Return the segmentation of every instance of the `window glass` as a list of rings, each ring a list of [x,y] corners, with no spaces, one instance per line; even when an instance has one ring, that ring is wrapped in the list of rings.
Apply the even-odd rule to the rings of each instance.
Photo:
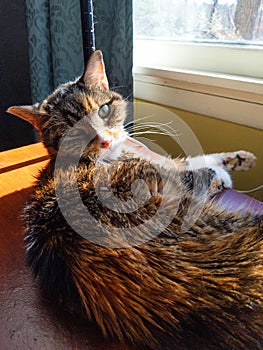
[[[263,0],[160,0],[134,0],[134,26],[135,38],[171,40],[197,42],[233,43],[253,45],[263,45]]]

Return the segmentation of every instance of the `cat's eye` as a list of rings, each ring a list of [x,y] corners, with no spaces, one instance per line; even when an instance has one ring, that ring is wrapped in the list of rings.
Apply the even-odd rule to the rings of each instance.
[[[107,104],[106,104],[101,107],[100,108],[98,112],[98,113],[100,117],[100,118],[104,119],[108,117],[110,113],[110,106]]]

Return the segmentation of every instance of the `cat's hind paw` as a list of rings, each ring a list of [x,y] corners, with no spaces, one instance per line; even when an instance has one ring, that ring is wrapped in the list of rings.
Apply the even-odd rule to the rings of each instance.
[[[222,160],[223,166],[226,170],[231,171],[244,171],[248,170],[253,167],[256,163],[256,159],[255,155],[249,152],[240,150],[242,151],[225,153],[223,158]]]

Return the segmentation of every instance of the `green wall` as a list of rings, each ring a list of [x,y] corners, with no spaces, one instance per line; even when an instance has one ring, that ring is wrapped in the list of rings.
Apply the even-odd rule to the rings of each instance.
[[[218,119],[158,105],[146,103],[142,101],[135,101],[135,124],[139,123],[138,118],[148,116],[147,120],[160,122],[175,119],[175,126],[179,120],[186,123],[187,127],[190,128],[199,141],[204,153],[211,153],[227,151],[246,150],[255,154],[257,158],[257,166],[246,172],[233,172],[232,176],[234,184],[234,188],[238,190],[249,190],[257,187],[263,184],[263,130],[256,129]],[[157,142],[165,151],[173,156],[185,155],[184,148],[183,149],[169,137],[165,136],[159,136],[155,134],[153,135],[146,135]],[[252,196],[263,201],[263,189],[249,194]],[[187,133],[187,129],[179,126],[178,134],[179,138],[183,138],[183,132]],[[193,144],[193,154],[197,147],[188,136],[188,143]]]

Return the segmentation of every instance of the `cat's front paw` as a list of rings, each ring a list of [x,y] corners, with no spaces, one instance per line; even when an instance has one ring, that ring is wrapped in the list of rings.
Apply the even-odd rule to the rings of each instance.
[[[227,171],[220,167],[214,167],[210,168],[210,170],[213,174],[212,178],[211,179],[208,191],[210,196],[212,196],[219,192],[221,192],[223,189],[232,188],[232,181],[230,176],[227,172]]]
[[[240,150],[242,151],[225,153],[225,157],[222,160],[223,165],[226,170],[231,171],[243,171],[248,170],[253,167],[256,163],[256,159],[255,155],[249,152]]]

